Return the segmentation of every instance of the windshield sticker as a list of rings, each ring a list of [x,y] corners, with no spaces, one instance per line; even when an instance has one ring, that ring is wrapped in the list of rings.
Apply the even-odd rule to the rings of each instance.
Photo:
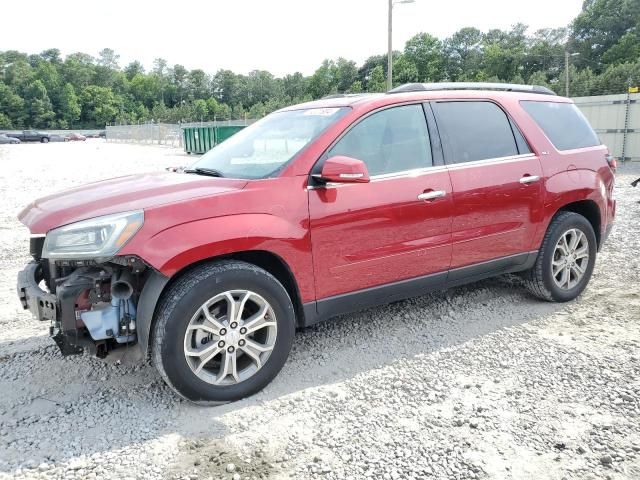
[[[337,108],[315,108],[313,109],[309,109],[304,112],[303,115],[314,116],[330,116],[334,114],[341,109]]]

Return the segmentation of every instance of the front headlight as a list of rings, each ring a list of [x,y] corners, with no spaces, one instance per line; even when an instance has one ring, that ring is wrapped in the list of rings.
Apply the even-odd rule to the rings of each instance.
[[[42,257],[52,259],[74,259],[103,258],[115,255],[134,235],[140,228],[145,220],[143,210],[103,216],[74,223],[49,231],[46,236],[43,248]]]

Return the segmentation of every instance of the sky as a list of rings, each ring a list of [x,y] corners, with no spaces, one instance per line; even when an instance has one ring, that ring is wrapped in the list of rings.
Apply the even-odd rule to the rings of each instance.
[[[103,47],[113,48],[119,55],[121,67],[137,58],[149,69],[157,56],[166,59],[169,65],[179,63],[190,69],[200,68],[209,74],[223,68],[245,74],[254,69],[267,70],[278,76],[297,71],[311,75],[325,58],[344,57],[360,65],[370,55],[386,53],[388,0],[205,0],[171,1],[103,0],[99,2],[60,0],[52,7],[52,2],[45,0],[30,0],[26,2],[3,2],[0,32],[0,50],[17,50],[35,54],[49,48],[59,48],[64,55],[79,51],[96,56]],[[487,0],[455,1],[415,0],[414,4],[396,4],[393,10],[393,49],[401,50],[407,40],[417,33],[426,32],[443,39],[463,27],[472,26],[484,31],[493,28],[507,29],[518,22],[530,25],[530,33],[540,28],[566,26],[580,11],[583,0]]]

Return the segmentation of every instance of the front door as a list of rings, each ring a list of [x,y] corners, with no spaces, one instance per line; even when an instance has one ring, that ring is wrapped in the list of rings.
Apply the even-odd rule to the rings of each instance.
[[[434,165],[425,115],[421,104],[413,104],[388,108],[369,115],[353,126],[330,150],[325,156],[344,155],[365,161],[371,177],[371,183],[330,185],[309,188],[310,224],[317,300],[443,271],[443,280],[450,265],[452,192],[448,170],[442,165]]]
[[[454,214],[452,232],[452,256],[451,269],[511,257],[515,265],[523,263],[525,254],[534,248],[532,242],[541,218],[542,208],[542,170],[538,157],[532,153],[518,128],[499,106],[492,101],[440,101],[432,103],[453,188]]]

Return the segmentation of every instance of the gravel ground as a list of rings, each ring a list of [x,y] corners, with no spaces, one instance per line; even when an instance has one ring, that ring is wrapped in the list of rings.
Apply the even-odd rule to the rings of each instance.
[[[15,220],[16,212],[35,197],[87,181],[186,163],[187,157],[171,149],[107,144],[97,140],[84,143],[0,146],[0,194],[5,207],[0,218],[0,399],[0,478],[101,478],[326,479],[639,479],[640,475],[640,237],[638,230],[640,191],[628,185],[640,169],[627,167],[618,175],[618,223],[598,261],[590,287],[579,300],[562,305],[539,302],[525,292],[515,277],[502,277],[350,315],[298,333],[289,362],[273,383],[258,395],[236,403],[212,408],[198,407],[177,399],[150,365],[124,366],[85,357],[62,358],[42,325],[21,310],[15,295],[15,275],[28,259],[27,231]]]

